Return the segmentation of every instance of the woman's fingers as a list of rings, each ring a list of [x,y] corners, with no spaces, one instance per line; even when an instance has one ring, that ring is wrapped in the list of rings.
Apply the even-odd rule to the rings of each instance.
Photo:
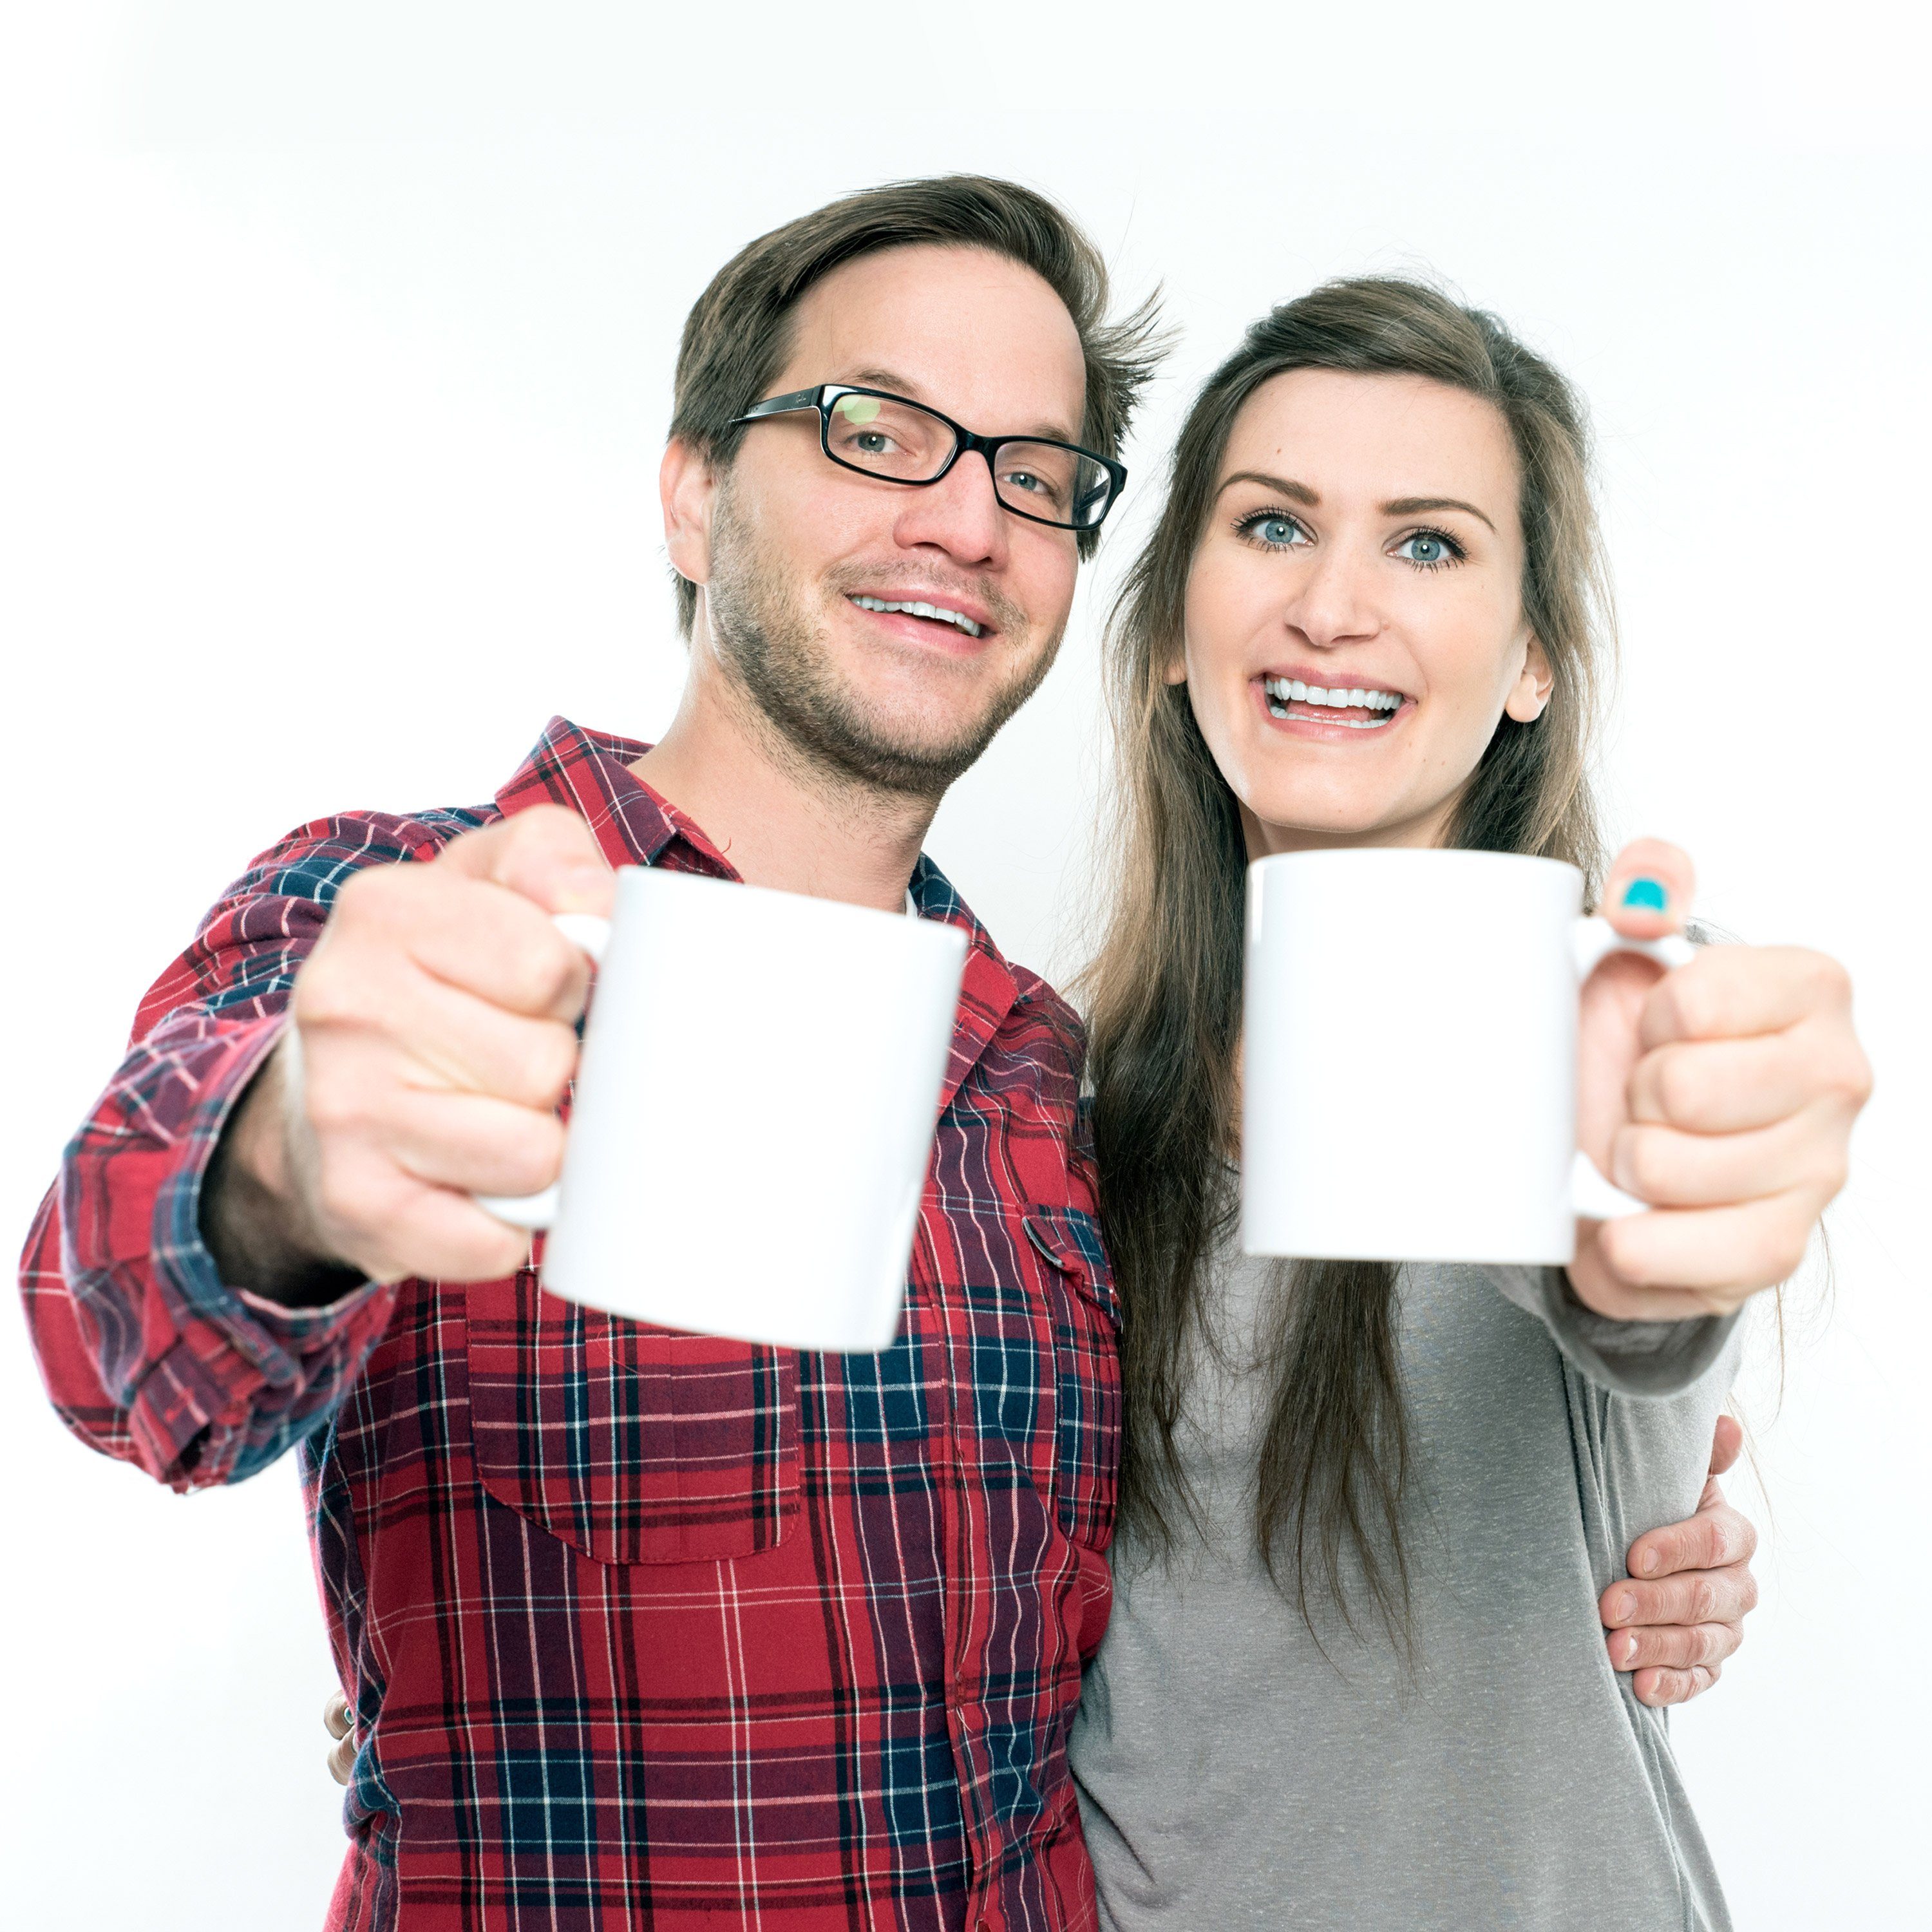
[[[1625,1089],[1630,1117],[1635,1123],[1668,1125],[1684,1132],[1724,1136],[1772,1126],[1802,1112],[1820,1092],[1817,1045],[1803,1028],[1743,1037],[1677,1040],[1652,1047],[1636,1059]]]
[[[1633,842],[1621,850],[1608,874],[1600,904],[1603,914],[1618,932],[1628,938],[1651,939],[1680,930],[1695,892],[1695,874],[1690,857],[1682,848],[1660,840],[1646,838]]]
[[[1655,1207],[1698,1208],[1750,1202],[1762,1197],[1810,1188],[1822,1204],[1843,1185],[1843,1143],[1830,1120],[1817,1118],[1809,1108],[1766,1127],[1719,1135],[1688,1132],[1662,1125],[1632,1123],[1618,1129],[1612,1141],[1610,1175],[1618,1185]]]
[[[1824,954],[1801,948],[1718,944],[1702,949],[1695,959],[1658,980],[1646,1002],[1640,1023],[1642,1043],[1647,1049],[1674,1040],[1735,1038],[1775,1033],[1821,1015],[1840,1018],[1849,1033],[1852,995],[1850,978],[1842,965]]]
[[[1759,1292],[1787,1280],[1802,1264],[1820,1207],[1816,1192],[1807,1187],[1744,1204],[1702,1209],[1663,1208],[1616,1220],[1585,1224],[1568,1275],[1580,1300],[1597,1312],[1619,1320],[1680,1320],[1731,1312]]]

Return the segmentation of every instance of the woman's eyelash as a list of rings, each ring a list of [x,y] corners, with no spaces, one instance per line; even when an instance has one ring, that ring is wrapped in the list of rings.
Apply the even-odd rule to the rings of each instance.
[[[1450,532],[1436,527],[1426,527],[1410,530],[1397,542],[1396,549],[1420,540],[1436,542],[1448,553],[1448,556],[1428,560],[1408,558],[1402,560],[1419,570],[1438,570],[1466,560],[1467,552],[1463,545]]]
[[[1446,554],[1430,559],[1406,558],[1402,560],[1418,570],[1434,571],[1454,566],[1466,560],[1467,550],[1455,536],[1446,530],[1430,526],[1408,531],[1396,544],[1396,550],[1420,540],[1438,544]],[[1260,508],[1238,518],[1234,526],[1237,535],[1253,542],[1260,527],[1270,524],[1283,524],[1305,538],[1309,533],[1298,517],[1277,508]],[[1264,547],[1277,550],[1292,547],[1292,544],[1264,543]]]
[[[1286,524],[1305,535],[1305,530],[1298,518],[1289,514],[1276,509],[1262,509],[1251,512],[1239,519],[1234,526],[1237,534],[1250,538],[1261,526],[1270,523]],[[1271,545],[1270,548],[1286,548],[1283,545]]]

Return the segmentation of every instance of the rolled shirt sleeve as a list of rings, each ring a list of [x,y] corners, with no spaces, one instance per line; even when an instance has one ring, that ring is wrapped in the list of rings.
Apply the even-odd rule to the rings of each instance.
[[[67,1426],[94,1447],[182,1490],[242,1479],[266,1466],[328,1419],[387,1327],[395,1288],[364,1282],[324,1308],[288,1309],[222,1279],[200,1232],[200,1190],[229,1114],[280,1037],[296,970],[319,939],[340,884],[362,866],[425,857],[470,822],[456,814],[448,826],[371,814],[347,814],[302,828],[261,856],[208,914],[193,944],[163,974],[141,1004],[128,1057],[65,1150],[59,1174],[34,1220],[22,1260],[21,1282],[29,1332],[50,1398]]]

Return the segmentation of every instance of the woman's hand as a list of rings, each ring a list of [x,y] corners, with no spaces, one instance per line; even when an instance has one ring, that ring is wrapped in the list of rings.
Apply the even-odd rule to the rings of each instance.
[[[1870,1070],[1852,1027],[1850,983],[1843,968],[1824,955],[1798,948],[1713,946],[1667,976],[1640,956],[1612,955],[1584,988],[1580,1074],[1580,1143],[1616,1184],[1655,1205],[1655,1211],[1582,1227],[1569,1277],[1580,1300],[1599,1313],[1620,1319],[1677,1319],[1727,1312],[1796,1271],[1822,1209],[1844,1184],[1850,1128],[1870,1093]],[[1644,840],[1624,848],[1610,874],[1602,910],[1620,933],[1646,939],[1681,930],[1695,882],[1688,855],[1661,842]]]

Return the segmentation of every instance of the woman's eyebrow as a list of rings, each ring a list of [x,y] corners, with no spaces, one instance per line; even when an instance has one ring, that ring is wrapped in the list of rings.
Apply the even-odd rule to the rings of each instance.
[[[1490,518],[1475,506],[1462,500],[1442,497],[1411,496],[1388,500],[1379,506],[1382,514],[1390,516],[1402,516],[1446,510],[1462,511],[1475,517],[1494,532],[1496,526]]]
[[[1216,492],[1216,496],[1240,482],[1253,483],[1310,508],[1318,508],[1321,500],[1318,493],[1304,484],[1266,472],[1245,470],[1230,475],[1223,480]]]

